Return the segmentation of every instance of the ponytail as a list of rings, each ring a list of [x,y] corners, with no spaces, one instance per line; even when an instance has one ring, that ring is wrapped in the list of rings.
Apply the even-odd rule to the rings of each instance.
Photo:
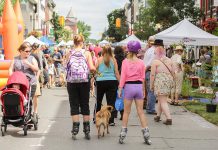
[[[113,56],[112,54],[112,50],[110,46],[107,46],[103,47],[102,55],[103,55],[104,64],[109,68],[110,66],[110,61]]]

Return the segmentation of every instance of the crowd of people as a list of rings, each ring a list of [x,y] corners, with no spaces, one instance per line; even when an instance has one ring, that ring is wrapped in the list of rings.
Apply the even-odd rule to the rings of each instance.
[[[101,46],[90,44],[85,45],[83,35],[76,35],[74,38],[74,46],[69,48],[63,47],[55,47],[53,52],[46,46],[41,46],[36,43],[32,44],[25,42],[18,48],[19,56],[15,57],[11,64],[10,70],[10,74],[15,71],[21,71],[25,73],[29,80],[31,85],[31,96],[33,99],[33,117],[38,122],[38,99],[42,92],[43,87],[51,88],[55,86],[66,86],[69,97],[70,111],[72,119],[72,135],[74,138],[78,134],[80,125],[80,113],[83,117],[83,129],[86,139],[90,139],[90,113],[89,98],[96,95],[96,99],[95,112],[98,112],[101,108],[104,95],[106,96],[107,105],[115,107],[116,96],[120,97],[124,91],[124,110],[120,111],[122,123],[119,142],[122,143],[127,134],[128,120],[131,109],[132,102],[135,101],[138,116],[140,120],[144,140],[149,146],[151,143],[150,135],[146,117],[143,109],[146,109],[147,114],[155,114],[154,121],[161,122],[161,115],[164,114],[166,119],[163,123],[166,125],[172,125],[172,119],[167,101],[171,96],[171,104],[178,105],[178,98],[181,92],[181,88],[183,76],[183,63],[182,61],[183,47],[179,46],[174,49],[175,53],[172,58],[168,58],[164,45],[163,40],[159,39],[155,39],[149,36],[147,48],[142,48],[138,41],[130,41],[126,47],[118,46],[114,48],[109,45]],[[115,126],[115,119],[119,113],[113,108],[109,122],[109,126]],[[156,110],[155,107],[156,101],[158,102]],[[95,116],[92,121],[95,123]]]

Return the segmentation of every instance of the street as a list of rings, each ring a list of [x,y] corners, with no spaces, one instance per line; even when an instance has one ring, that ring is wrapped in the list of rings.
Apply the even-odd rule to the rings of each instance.
[[[98,149],[111,150],[111,149],[116,150],[122,149],[129,150],[135,149],[136,150],[146,149],[151,150],[204,150],[215,150],[218,146],[217,139],[218,141],[218,127],[207,122],[200,117],[185,110],[181,107],[171,107],[171,111],[173,118],[173,126],[167,126],[161,123],[155,123],[153,120],[154,115],[147,115],[149,124],[152,142],[151,147],[143,143],[142,135],[134,105],[132,108],[132,113],[130,117],[127,137],[125,140],[125,144],[122,145],[118,143],[120,129],[121,127],[121,121],[116,118],[116,127],[109,127],[110,134],[102,138],[98,139],[96,129],[93,123],[91,123],[91,140],[89,141],[85,140],[82,130],[82,125],[78,136],[78,140],[74,141],[71,137],[71,126],[72,128],[71,119],[69,113],[69,107],[67,93],[65,88],[54,88],[52,89],[43,89],[43,96],[40,97],[39,110],[40,117],[39,124],[39,130],[37,131],[30,130],[27,136],[23,136],[22,128],[17,128],[9,126],[6,136],[0,138],[0,145],[1,149],[16,150],[58,150],[62,149],[64,150],[77,149],[86,150],[84,149],[94,150]],[[90,99],[91,113],[93,110],[95,99]]]

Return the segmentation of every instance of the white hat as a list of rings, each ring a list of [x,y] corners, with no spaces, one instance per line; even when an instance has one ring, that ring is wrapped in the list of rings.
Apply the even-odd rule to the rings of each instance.
[[[148,41],[150,44],[154,44],[155,39],[154,36],[150,36],[148,39]]]
[[[183,50],[183,47],[180,45],[176,46],[176,49],[174,50]]]

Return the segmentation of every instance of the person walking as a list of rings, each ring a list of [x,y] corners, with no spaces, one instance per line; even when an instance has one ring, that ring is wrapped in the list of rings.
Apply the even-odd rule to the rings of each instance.
[[[51,88],[54,84],[54,75],[56,74],[56,70],[54,64],[53,65],[53,60],[50,58],[48,58],[48,69],[49,79],[48,88]]]
[[[9,70],[9,75],[13,75],[11,74],[16,71],[20,71],[24,73],[27,77],[30,83],[31,87],[31,91],[30,97],[31,95],[31,101],[33,98],[33,102],[37,93],[36,94],[36,90],[38,93],[39,91],[37,91],[37,86],[38,81],[37,78],[37,74],[40,70],[39,71],[37,60],[34,58],[35,57],[30,55],[32,49],[30,43],[26,42],[24,42],[18,49],[18,50],[20,54],[12,60]],[[35,105],[34,103],[33,121],[37,122],[36,118]]]
[[[175,77],[175,90],[174,88],[171,92],[171,100],[170,104],[173,105],[177,106],[180,105],[178,100],[181,93],[183,78],[184,71],[183,66],[182,57],[183,51],[183,47],[181,46],[176,46],[175,53],[171,58],[172,62],[173,62]]]
[[[124,50],[123,50],[121,46],[116,46],[114,52],[114,58],[116,59],[118,67],[119,74],[121,75],[121,73],[122,63],[125,58]],[[121,115],[120,120],[122,120],[123,116],[123,114],[124,110],[121,110],[120,113],[120,117]],[[116,118],[117,116],[117,110],[115,116]]]
[[[122,63],[121,77],[119,86],[119,90],[118,93],[120,98],[124,86],[124,111],[122,123],[122,129],[121,129],[119,142],[122,144],[125,137],[126,137],[127,131],[127,126],[128,120],[131,110],[131,106],[133,101],[135,102],[138,115],[139,119],[140,119],[143,137],[146,144],[150,145],[151,143],[150,137],[149,130],[143,109],[143,105],[144,99],[143,101],[144,95],[144,91],[145,67],[143,61],[138,58],[137,59],[137,54],[141,47],[140,43],[137,41],[131,41],[127,43],[128,53],[127,57]]]
[[[154,119],[157,123],[158,122],[161,120],[161,116],[162,112],[163,112],[166,118],[166,119],[163,123],[167,125],[172,125],[172,119],[170,113],[170,111],[168,105],[167,100],[173,87],[174,87],[174,77],[173,62],[167,56],[166,58],[166,54],[163,43],[163,40],[159,39],[156,39],[154,43],[155,47],[156,45],[155,54],[155,59],[152,63],[151,70],[150,79],[150,90],[154,92],[157,97],[158,102],[157,111],[157,116],[154,117]]]
[[[101,109],[103,97],[104,97],[104,94],[106,94],[106,97],[107,105],[113,106],[113,108],[115,108],[115,104],[118,86],[118,82],[120,78],[120,77],[116,60],[113,56],[112,50],[110,46],[104,46],[102,52],[102,56],[99,58],[98,58],[96,66],[98,74],[99,74],[96,79],[97,91],[97,101],[96,112],[97,112]],[[109,120],[109,125],[111,126],[115,126],[114,119],[116,111],[114,109],[111,114],[111,116]]]
[[[154,53],[155,51],[154,40],[155,40],[153,36],[150,36],[148,40],[148,43],[150,48],[148,49],[147,50],[144,57],[143,62],[144,60],[144,64],[146,68],[145,73],[146,71],[146,76],[145,74],[146,80],[146,85],[147,97],[147,101],[146,112],[149,114],[153,114],[157,115],[156,114],[155,108],[156,98],[153,91],[150,90],[150,78],[151,68],[151,64],[154,59],[155,55]]]
[[[72,133],[72,138],[75,139],[79,131],[80,122],[79,118],[79,114],[83,114],[83,130],[86,139],[90,139],[90,117],[89,100],[90,84],[89,80],[89,76],[90,70],[95,71],[95,67],[93,64],[92,58],[90,52],[83,49],[84,37],[81,35],[75,35],[74,38],[74,42],[75,46],[74,49],[69,52],[66,56],[66,66],[67,74],[66,72],[67,89],[69,97],[70,108],[73,125],[71,133]]]

